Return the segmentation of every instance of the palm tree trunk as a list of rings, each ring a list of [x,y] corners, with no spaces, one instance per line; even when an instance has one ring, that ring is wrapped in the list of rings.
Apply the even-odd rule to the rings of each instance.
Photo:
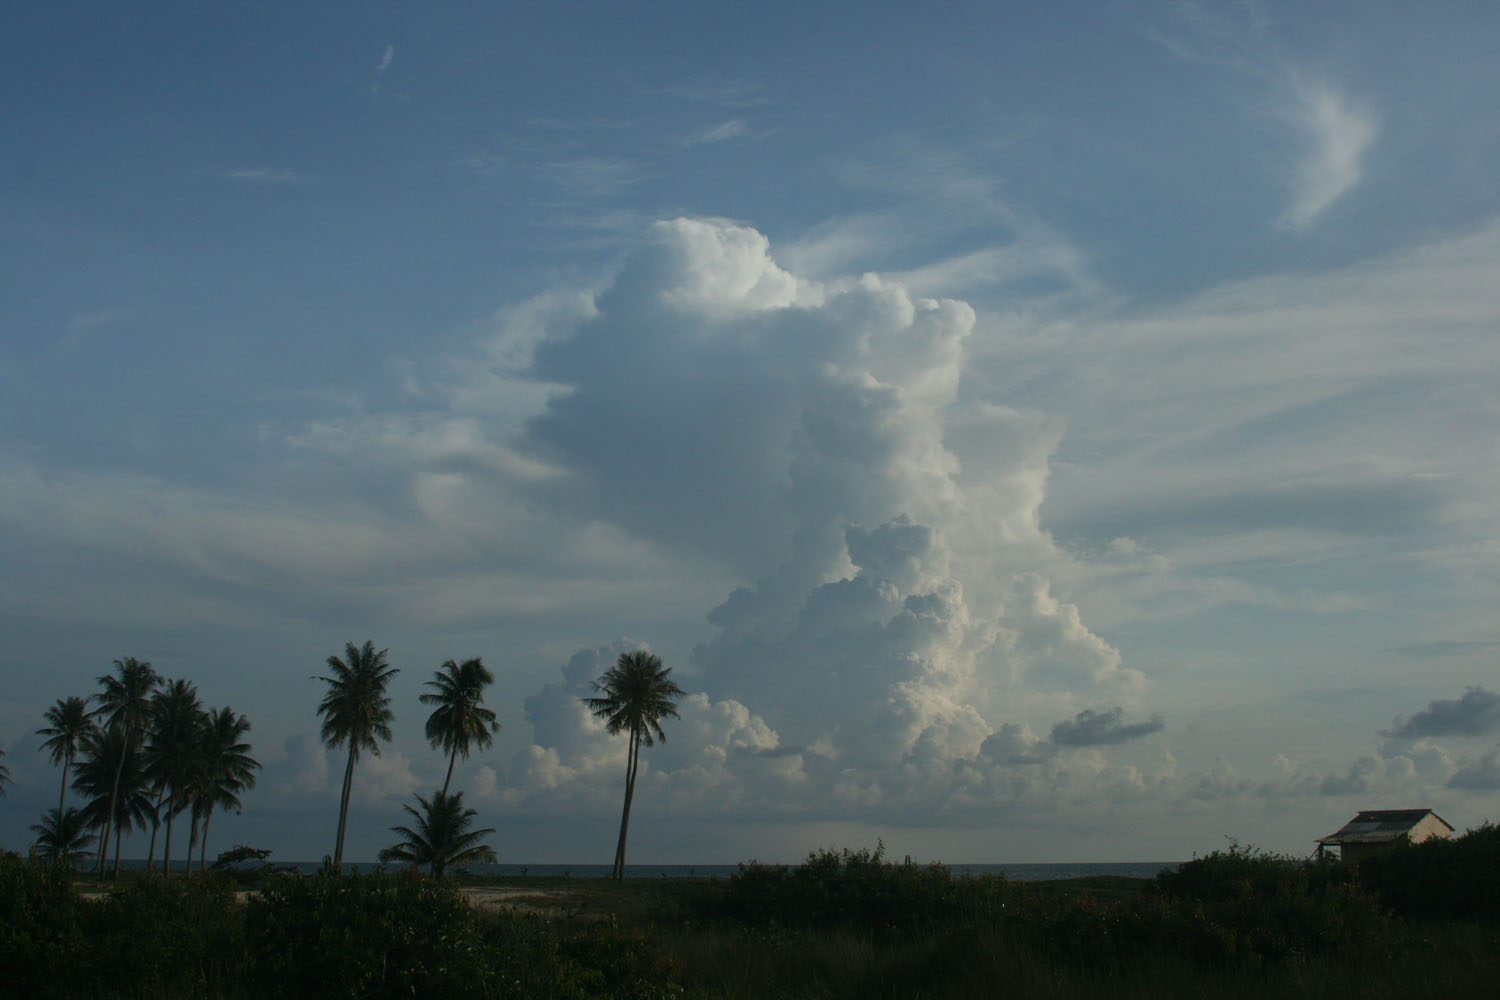
[[[101,836],[101,849],[99,867],[100,876],[104,876],[104,865],[107,852],[107,840],[115,815],[123,769],[130,752],[131,732],[127,727],[122,747],[122,753],[118,762],[103,832]]]
[[[626,789],[619,837],[612,876],[617,881],[623,881],[629,817],[638,764],[640,741],[636,730],[631,730],[628,753]]]
[[[352,737],[350,743],[350,749],[343,783],[335,852],[333,864],[335,872],[340,871],[346,826],[348,806],[352,785],[352,779],[357,751]]]
[[[184,874],[185,878],[190,876],[191,872],[191,857],[194,846],[196,845],[198,833],[198,814],[195,808],[191,813],[189,842],[187,846],[184,869]]]
[[[170,878],[170,850],[172,835],[172,825],[173,815],[171,807],[172,803],[169,796],[168,803],[168,809],[166,819],[166,833],[164,847],[164,878]]]
[[[154,850],[160,823],[160,813],[163,790],[159,787],[153,808],[152,819],[152,833],[149,846],[147,871],[154,869]]]
[[[447,796],[456,761],[458,749],[456,743],[450,755],[450,761],[441,794],[446,798]]]
[[[109,826],[107,816],[100,826],[97,871],[98,877],[103,878],[105,870],[108,848],[108,834]]]
[[[65,756],[59,801],[58,814],[60,818],[63,814],[67,785],[67,778],[70,762],[71,764],[71,755]]]
[[[119,874],[121,850],[121,843],[123,831],[123,825],[116,822],[115,835],[115,846],[114,861],[112,871],[112,878],[117,878]]]
[[[208,837],[209,824],[211,819],[212,808],[210,805],[209,811],[205,814],[200,849],[200,874],[206,874],[206,845]]]

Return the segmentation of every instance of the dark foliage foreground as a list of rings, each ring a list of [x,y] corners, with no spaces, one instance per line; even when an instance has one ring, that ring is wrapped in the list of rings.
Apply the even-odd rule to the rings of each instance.
[[[1211,854],[1128,890],[1106,883],[1031,884],[955,877],[942,867],[889,863],[879,851],[817,852],[801,867],[746,865],[730,880],[674,885],[637,879],[609,890],[621,919],[576,921],[472,909],[448,882],[400,876],[264,876],[243,904],[229,879],[171,880],[143,875],[96,901],[79,897],[66,871],[5,856],[0,869],[0,995],[23,997],[745,997],[1232,996],[1322,997],[1491,996],[1500,975],[1500,926],[1495,901],[1500,835],[1487,826],[1446,844],[1398,850],[1357,868],[1303,862],[1239,848]]]
[[[452,883],[383,875],[274,877],[241,905],[236,900],[237,885],[228,879],[138,877],[99,900],[84,899],[74,890],[68,870],[4,856],[0,868],[0,997],[247,997],[371,998],[404,997],[654,998],[680,996],[680,969],[664,950],[639,935],[608,926],[566,930],[535,916],[485,912],[468,906]]]

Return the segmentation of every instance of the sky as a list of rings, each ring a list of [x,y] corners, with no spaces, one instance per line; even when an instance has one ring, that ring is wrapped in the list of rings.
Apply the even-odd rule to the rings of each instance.
[[[454,776],[504,863],[606,863],[616,840],[626,749],[580,702],[621,652],[649,648],[686,692],[663,742],[644,751],[628,857],[644,864],[798,860],[816,847],[866,846],[949,863],[1179,860],[1238,843],[1301,856],[1360,809],[1431,807],[1460,830],[1500,817],[1500,68],[1494,3],[1201,3],[478,4],[12,4],[0,18],[0,741],[12,780],[0,805],[0,847],[24,850],[61,777],[39,749],[43,712],[133,655],[249,718],[260,775],[240,814],[215,819],[210,853],[244,842],[296,861],[332,853],[344,756],[317,739],[326,658],[368,638],[390,653],[394,741],[358,760],[346,857],[371,860],[447,763],[425,740],[419,695],[443,660],[481,656],[497,677],[485,698],[504,728]]]

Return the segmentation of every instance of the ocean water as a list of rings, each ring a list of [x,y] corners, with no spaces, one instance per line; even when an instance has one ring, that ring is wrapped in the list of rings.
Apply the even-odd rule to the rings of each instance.
[[[1162,871],[1176,871],[1179,862],[1126,862],[1107,863],[950,864],[945,866],[955,875],[1002,875],[1013,881],[1055,880],[1096,876],[1119,876],[1137,878],[1152,878]],[[471,874],[523,877],[607,878],[612,866],[605,864],[480,864],[464,869]],[[626,865],[625,875],[629,878],[727,878],[739,870],[736,864],[704,864],[700,865]],[[322,866],[316,862],[297,862],[294,866],[305,873],[315,873]],[[367,872],[378,866],[366,863],[345,864],[346,869]]]

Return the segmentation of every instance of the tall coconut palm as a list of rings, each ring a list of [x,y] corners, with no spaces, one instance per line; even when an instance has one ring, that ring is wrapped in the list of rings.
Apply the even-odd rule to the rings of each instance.
[[[179,679],[167,683],[153,698],[153,715],[145,753],[147,775],[152,784],[162,791],[161,800],[166,826],[164,853],[164,871],[170,875],[170,855],[174,816],[190,805],[204,769],[204,745],[203,732],[206,718],[194,685],[186,680]]]
[[[30,828],[39,835],[33,849],[39,854],[54,862],[74,865],[90,856],[89,848],[95,836],[88,832],[88,819],[83,810],[69,806],[65,811],[61,809],[50,810],[44,815],[41,823]]]
[[[206,871],[206,848],[209,824],[214,809],[232,809],[238,813],[242,806],[239,795],[255,786],[255,773],[262,765],[248,754],[252,747],[242,739],[252,726],[248,719],[226,707],[210,711],[202,736],[204,740],[204,780],[199,786],[194,802],[195,820],[201,813],[200,871]]]
[[[623,880],[628,826],[642,745],[652,746],[656,739],[666,740],[659,721],[665,717],[678,718],[674,700],[684,693],[669,677],[671,670],[663,667],[660,658],[644,650],[620,654],[615,665],[593,684],[597,697],[582,699],[594,715],[604,719],[608,733],[628,732],[627,770],[622,818],[612,876],[616,880]]]
[[[368,639],[361,648],[347,642],[345,658],[330,656],[326,662],[331,675],[316,677],[330,686],[319,705],[318,714],[322,717],[321,738],[332,749],[348,743],[348,756],[342,789],[335,852],[333,862],[335,871],[341,867],[349,801],[355,764],[361,749],[368,749],[378,757],[380,740],[389,741],[393,738],[390,726],[393,716],[385,687],[398,671],[386,663],[387,650],[376,651]]]
[[[117,727],[91,730],[80,742],[80,753],[74,768],[73,789],[84,797],[83,813],[91,828],[100,830],[99,871],[103,873],[108,847],[107,832],[114,831],[115,866],[118,871],[122,833],[151,818],[152,804],[143,768],[142,753],[129,747],[124,729]]]
[[[40,749],[49,753],[50,763],[63,765],[63,769],[58,809],[58,815],[63,816],[69,771],[78,751],[80,740],[96,726],[89,713],[86,700],[76,696],[71,696],[59,701],[44,713],[44,718],[50,725],[37,731],[39,735],[48,737],[42,744]]]
[[[469,830],[477,811],[463,808],[461,791],[450,796],[438,791],[430,802],[419,795],[415,796],[422,809],[420,813],[409,805],[402,806],[415,819],[415,829],[404,826],[391,827],[392,832],[400,833],[404,839],[399,843],[380,852],[379,859],[382,863],[398,862],[416,865],[428,864],[433,877],[441,878],[448,865],[470,863],[492,863],[497,859],[494,851],[479,840],[495,831],[491,828]]]
[[[112,787],[105,828],[101,836],[99,874],[103,876],[104,860],[110,824],[116,816],[120,781],[127,762],[138,745],[151,714],[150,696],[161,681],[149,662],[139,662],[133,656],[113,660],[117,676],[104,675],[97,679],[105,690],[94,697],[99,705],[95,713],[104,720],[105,727],[119,728],[124,735],[124,751],[119,757],[117,774]]]
[[[441,665],[434,678],[424,685],[435,689],[435,693],[420,694],[421,703],[437,706],[427,720],[425,731],[431,745],[448,753],[449,763],[441,794],[447,797],[456,760],[460,754],[467,760],[472,746],[482,750],[493,744],[493,734],[501,728],[493,712],[482,705],[484,688],[493,681],[493,676],[479,658],[471,658],[458,665],[452,658]]]

